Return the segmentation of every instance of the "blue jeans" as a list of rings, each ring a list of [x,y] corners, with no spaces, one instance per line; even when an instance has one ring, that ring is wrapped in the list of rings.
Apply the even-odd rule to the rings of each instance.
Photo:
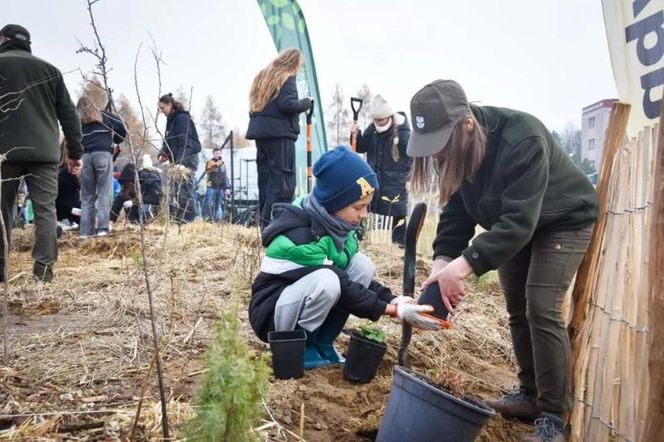
[[[90,152],[84,154],[82,159],[81,184],[81,212],[80,234],[89,236],[102,231],[108,231],[112,193],[113,167],[112,153],[108,152]]]
[[[223,205],[224,189],[211,187],[207,189],[203,205],[203,211],[202,215],[205,220],[209,220],[212,222],[217,222],[222,221],[223,215]]]

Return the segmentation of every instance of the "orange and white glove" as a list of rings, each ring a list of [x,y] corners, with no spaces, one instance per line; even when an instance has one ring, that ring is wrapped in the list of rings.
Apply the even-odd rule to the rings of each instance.
[[[401,295],[391,301],[390,304],[396,305],[396,316],[402,323],[406,323],[414,327],[425,330],[439,330],[443,328],[442,323],[435,318],[421,315],[424,313],[432,312],[435,309],[430,305],[417,305],[412,297]]]

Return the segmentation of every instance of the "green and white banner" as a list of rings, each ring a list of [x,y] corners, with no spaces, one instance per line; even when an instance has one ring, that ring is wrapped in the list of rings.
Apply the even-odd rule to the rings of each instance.
[[[635,136],[646,126],[652,126],[659,120],[662,95],[664,91],[664,0],[602,0],[603,13],[614,76],[620,100],[632,104],[628,128],[629,136]]]
[[[288,48],[297,48],[303,53],[305,63],[297,78],[299,97],[310,96],[315,100],[312,129],[313,162],[328,149],[325,129],[323,109],[321,104],[313,53],[307,27],[303,13],[296,0],[257,0],[278,52]],[[304,112],[300,117],[301,132],[296,144],[297,180],[299,193],[304,191],[306,183],[306,117]]]

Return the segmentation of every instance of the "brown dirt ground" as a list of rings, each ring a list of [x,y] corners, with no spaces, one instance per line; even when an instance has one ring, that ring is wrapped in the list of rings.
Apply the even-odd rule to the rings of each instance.
[[[0,439],[23,440],[126,440],[131,432],[143,385],[147,387],[140,418],[134,434],[136,440],[157,440],[160,435],[160,411],[154,373],[148,373],[153,354],[147,297],[139,265],[139,234],[131,226],[120,226],[109,237],[84,240],[69,236],[61,240],[61,250],[54,283],[45,285],[32,282],[30,250],[32,231],[16,231],[10,261],[9,332],[12,357],[0,365]],[[213,226],[197,223],[182,228],[151,225],[147,233],[148,257],[169,397],[169,418],[174,436],[192,413],[190,401],[203,365],[203,354],[218,314],[232,302],[239,302],[244,335],[257,352],[268,348],[252,334],[245,317],[251,279],[258,269],[260,250],[257,231],[233,226]],[[351,384],[343,378],[340,366],[307,372],[302,380],[272,381],[262,439],[268,440],[345,441],[373,440],[388,398],[401,327],[391,319],[380,320],[388,336],[388,352],[371,384]],[[411,360],[416,371],[446,370],[461,374],[467,381],[468,392],[482,398],[492,397],[516,383],[504,305],[492,278],[473,281],[469,297],[452,330],[439,333],[416,333],[410,346]],[[378,278],[398,291],[401,285],[401,250],[372,239],[362,247],[377,262]],[[495,417],[480,435],[480,441],[514,441],[530,427]],[[424,257],[418,258],[418,281],[430,270],[430,261]],[[342,333],[337,345],[344,353],[349,337]],[[233,286],[241,287],[239,299],[232,299]],[[354,318],[348,327],[361,321]]]

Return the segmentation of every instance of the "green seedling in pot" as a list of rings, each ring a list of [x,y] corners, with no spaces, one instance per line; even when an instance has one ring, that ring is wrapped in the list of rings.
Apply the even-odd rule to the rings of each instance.
[[[365,339],[381,343],[384,343],[386,338],[385,333],[382,329],[376,326],[368,324],[358,326],[358,331]]]

